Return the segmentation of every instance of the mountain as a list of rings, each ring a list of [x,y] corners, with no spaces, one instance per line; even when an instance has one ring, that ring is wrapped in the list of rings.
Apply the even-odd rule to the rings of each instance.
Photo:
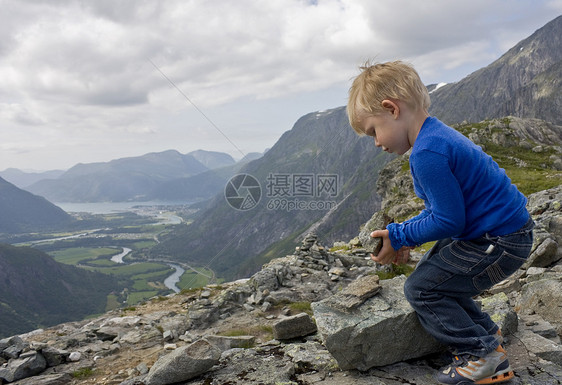
[[[170,150],[162,152],[146,154],[142,156],[123,158],[105,162],[82,164],[77,164],[59,177],[55,179],[42,180],[28,187],[32,192],[46,197],[54,202],[89,202],[145,200],[153,199],[153,190],[160,188],[162,183],[177,179],[186,178],[205,172],[212,168],[230,165],[235,163],[231,156],[227,154],[200,150],[187,154],[182,154],[174,150]],[[187,191],[178,192],[188,197],[192,195],[187,185]]]
[[[17,247],[0,243],[0,338],[59,323],[82,319],[87,316],[105,311],[108,294],[113,291],[118,291],[120,287],[112,276],[91,272],[84,269],[58,263],[50,256],[38,250],[28,247]]]
[[[218,152],[209,151],[201,150],[197,150],[187,154],[192,156],[206,167],[209,169],[215,169],[227,166],[235,165],[235,160],[229,154]]]
[[[214,165],[215,167],[210,170],[188,177],[175,179],[161,183],[153,189],[149,195],[149,200],[162,201],[191,201],[206,200],[214,196],[223,189],[230,178],[237,174],[244,165],[253,160],[258,159],[264,154],[260,153],[254,152],[245,155],[242,159],[235,163],[230,155],[224,154],[228,156],[229,160],[221,163],[216,162],[207,165]],[[210,153],[198,149],[197,153]],[[197,158],[202,162],[206,159],[202,157]],[[220,153],[216,153],[220,157]],[[226,160],[228,158],[221,158]]]
[[[291,130],[283,134],[276,144],[260,158],[245,165],[239,172],[239,176],[231,179],[223,189],[189,226],[182,226],[174,233],[162,239],[160,244],[151,251],[152,255],[171,255],[180,260],[211,266],[221,277],[233,278],[247,275],[257,270],[264,261],[271,259],[271,255],[289,251],[297,238],[312,228],[326,240],[340,239],[355,233],[359,227],[380,203],[379,198],[370,191],[377,179],[378,171],[392,156],[375,147],[372,141],[357,136],[349,125],[344,107],[327,111],[311,113],[299,119]]]
[[[66,171],[62,170],[54,170],[39,172],[27,172],[14,168],[9,168],[5,170],[0,172],[0,177],[4,178],[4,179],[20,188],[24,189],[34,183],[39,181],[43,179],[55,179],[62,175]]]
[[[73,221],[72,217],[59,207],[51,203],[44,198],[21,189],[1,178],[0,179],[0,233],[9,233],[9,234],[44,230],[49,229],[60,229],[69,225]]]
[[[463,121],[473,122],[510,115],[527,118],[537,118],[560,125],[562,124],[562,62],[562,16],[559,16],[516,45],[498,59],[489,65],[471,74],[457,83],[448,84],[435,90],[431,94],[432,105],[429,112],[448,124],[459,123]]]
[[[149,200],[160,201],[195,201],[208,199],[216,194],[223,189],[229,178],[236,174],[243,165],[242,161],[233,165],[205,171],[189,177],[174,179],[160,183],[149,192],[147,196]]]

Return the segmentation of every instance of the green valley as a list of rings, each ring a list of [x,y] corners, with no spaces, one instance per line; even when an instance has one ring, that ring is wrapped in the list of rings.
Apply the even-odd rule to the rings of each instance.
[[[177,266],[184,270],[175,284],[176,290],[190,289],[216,282],[213,271],[203,266],[193,266],[180,263],[174,259],[163,256],[153,259],[148,259],[147,252],[158,243],[160,237],[179,227],[186,227],[189,223],[184,206],[177,208],[169,207],[164,210],[160,208],[144,207],[136,212],[128,212],[105,214],[72,213],[76,220],[80,230],[75,232],[40,234],[26,234],[19,237],[33,239],[16,244],[20,246],[31,246],[48,254],[57,262],[106,275],[116,280],[122,289],[118,292],[108,293],[106,311],[125,306],[133,306],[152,297],[166,295],[173,292],[173,283],[166,284],[166,279],[177,271],[173,266]]]

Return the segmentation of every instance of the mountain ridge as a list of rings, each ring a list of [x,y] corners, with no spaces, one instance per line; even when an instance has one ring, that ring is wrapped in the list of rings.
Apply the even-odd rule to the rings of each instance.
[[[155,193],[163,182],[188,178],[218,168],[231,166],[235,164],[234,160],[229,154],[210,151],[199,150],[186,154],[182,154],[176,150],[148,153],[140,156],[115,159],[108,162],[84,163],[77,164],[55,179],[41,180],[28,187],[29,191],[56,202],[89,202],[147,200],[162,198]],[[199,196],[194,197],[189,188],[176,195],[185,194],[185,200],[200,198]]]
[[[74,219],[63,210],[42,197],[21,189],[10,183],[2,178],[0,178],[0,233],[17,233],[38,231],[48,229],[61,229],[71,224]]]
[[[430,113],[448,124],[460,123],[464,121],[473,122],[510,115],[527,118],[537,118],[561,125],[562,121],[560,110],[562,103],[562,84],[560,80],[562,53],[562,16],[558,16],[510,49],[498,59],[489,65],[474,72],[458,82],[445,85],[431,92],[431,102]]]

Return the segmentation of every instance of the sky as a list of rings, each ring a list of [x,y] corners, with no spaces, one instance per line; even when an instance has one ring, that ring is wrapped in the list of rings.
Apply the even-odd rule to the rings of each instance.
[[[360,65],[369,60],[379,61],[404,60],[413,64],[426,84],[457,81],[497,59],[510,48],[562,13],[562,0],[426,0],[422,1],[344,0],[81,0],[0,0],[0,170],[11,168],[40,171],[69,168],[78,163],[105,162],[114,159],[173,149],[185,154],[198,149],[230,153],[236,160],[251,152],[262,152],[273,145],[303,114],[345,106],[350,84]]]

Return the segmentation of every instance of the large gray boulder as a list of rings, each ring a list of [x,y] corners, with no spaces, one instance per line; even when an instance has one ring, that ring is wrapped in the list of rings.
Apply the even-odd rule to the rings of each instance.
[[[214,345],[203,339],[201,339],[189,345],[179,348],[168,354],[160,358],[151,368],[148,374],[144,380],[144,385],[165,385],[185,381],[202,374],[218,363],[221,353]]]
[[[33,351],[24,355],[22,353],[18,359],[10,359],[5,367],[0,368],[0,381],[12,382],[39,374],[46,369],[47,365],[45,358],[39,353]]]
[[[402,276],[382,281],[380,291],[376,288],[377,282],[367,275],[358,279],[357,286],[363,286],[364,290],[368,290],[367,285],[361,285],[360,281],[370,282],[374,286],[373,295],[358,306],[349,306],[350,292],[335,295],[319,302],[313,303],[312,307],[318,328],[326,347],[336,360],[342,370],[356,369],[364,371],[376,366],[383,366],[441,351],[444,347],[427,333],[419,322],[416,314],[404,297],[403,288],[406,278]]]
[[[544,319],[552,324],[556,329],[559,335],[562,335],[562,308],[560,305],[562,302],[562,279],[543,279],[534,282],[530,282],[523,286],[519,300],[518,305],[522,312],[529,314],[537,313]]]

